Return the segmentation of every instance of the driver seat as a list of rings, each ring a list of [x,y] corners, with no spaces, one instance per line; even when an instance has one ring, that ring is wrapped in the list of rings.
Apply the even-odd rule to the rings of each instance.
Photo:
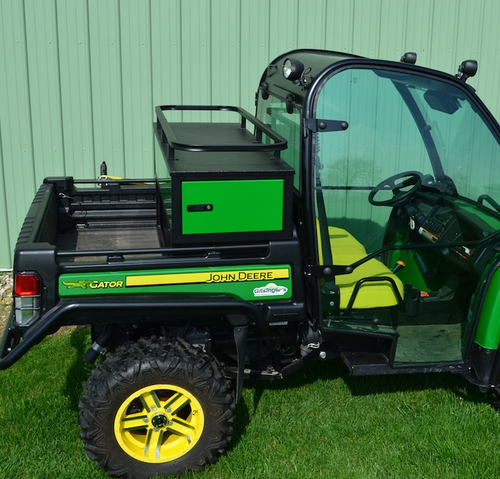
[[[404,293],[404,286],[400,279],[386,266],[380,261],[373,258],[360,265],[350,274],[335,276],[335,282],[340,288],[340,310],[346,310],[355,291],[356,285],[361,281],[360,287],[352,305],[352,309],[364,309],[395,306],[400,302],[391,282],[384,278],[391,278],[395,284],[401,298]],[[345,229],[329,226],[328,230],[331,250],[334,264],[343,265],[350,265],[367,256],[364,246]],[[318,247],[320,262],[323,265],[323,251],[320,234],[318,234]],[[377,278],[381,277],[380,281],[374,281],[362,282],[367,278]],[[317,221],[318,233],[319,231],[319,221]]]

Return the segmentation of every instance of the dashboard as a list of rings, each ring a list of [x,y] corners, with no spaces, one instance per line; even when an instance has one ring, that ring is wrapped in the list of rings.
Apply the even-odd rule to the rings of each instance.
[[[433,244],[437,247],[442,246],[439,250],[443,255],[462,268],[468,269],[473,268],[480,258],[484,259],[484,250],[489,242],[484,240],[500,229],[500,215],[478,204],[462,198],[450,198],[430,193],[418,193],[404,208],[412,238],[411,242]],[[488,257],[494,252],[489,252]]]

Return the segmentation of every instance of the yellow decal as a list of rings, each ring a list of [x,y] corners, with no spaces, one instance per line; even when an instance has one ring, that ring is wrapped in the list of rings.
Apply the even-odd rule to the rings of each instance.
[[[92,289],[98,289],[117,288],[123,288],[123,281],[92,281],[88,286]]]
[[[256,281],[264,281],[282,279],[289,279],[289,270],[284,267],[279,269],[251,270],[229,271],[220,271],[196,273],[181,273],[152,275],[130,276],[126,276],[126,287],[143,286],[153,286],[186,284],[215,283],[245,282]]]
[[[78,288],[85,289],[89,288],[91,289],[124,288],[124,282],[119,280],[106,281],[92,280],[81,280],[77,282],[61,282],[68,289],[73,289]]]

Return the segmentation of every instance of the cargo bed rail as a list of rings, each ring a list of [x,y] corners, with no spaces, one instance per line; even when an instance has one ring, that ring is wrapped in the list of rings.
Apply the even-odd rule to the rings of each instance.
[[[235,245],[204,247],[177,247],[155,248],[140,249],[108,250],[71,251],[56,251],[56,258],[81,257],[109,256],[142,255],[160,254],[165,255],[174,255],[180,257],[183,255],[214,256],[224,252],[244,252],[246,256],[253,251],[263,251],[269,248],[269,243],[262,243],[258,244]]]

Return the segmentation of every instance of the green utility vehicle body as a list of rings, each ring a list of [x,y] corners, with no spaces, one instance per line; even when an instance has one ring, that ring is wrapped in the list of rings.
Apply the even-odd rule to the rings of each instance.
[[[81,434],[88,454],[113,477],[146,478],[196,470],[217,459],[231,438],[234,407],[246,379],[281,379],[313,361],[341,357],[352,375],[452,372],[497,396],[500,385],[500,126],[466,81],[477,72],[476,61],[463,62],[455,76],[415,65],[415,54],[405,54],[400,62],[374,60],[330,51],[296,50],[275,58],[264,71],[256,92],[256,116],[236,107],[167,105],[156,107],[154,129],[158,145],[154,179],[118,179],[102,174],[96,181],[52,176],[44,180],[27,215],[16,246],[14,264],[14,304],[1,344],[0,369],[10,367],[46,336],[67,325],[90,325],[93,344],[84,357],[89,363],[102,356],[90,376],[80,403]]]

